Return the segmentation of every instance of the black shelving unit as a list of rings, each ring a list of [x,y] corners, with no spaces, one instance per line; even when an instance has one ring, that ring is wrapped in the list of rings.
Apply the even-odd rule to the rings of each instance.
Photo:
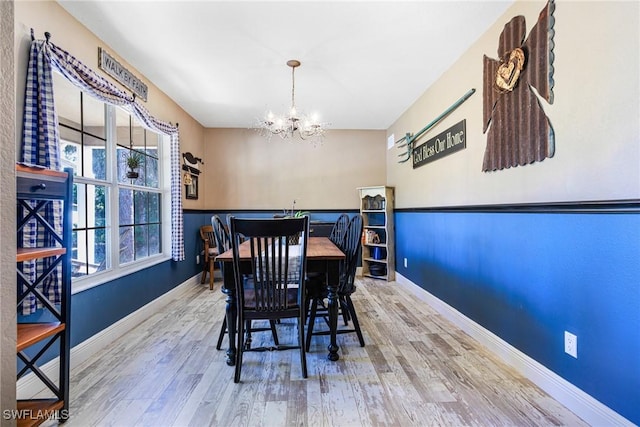
[[[46,320],[34,322],[23,321],[20,315],[17,325],[17,356],[21,364],[17,374],[18,379],[29,373],[35,374],[48,390],[51,397],[17,401],[18,412],[22,417],[17,421],[18,426],[33,426],[54,418],[61,422],[67,420],[69,404],[70,328],[72,222],[72,169],[67,169],[63,172],[21,165],[16,165],[17,221],[18,245],[16,259],[17,264],[18,308],[28,295],[33,295],[42,307],[37,317]],[[56,270],[62,297],[59,303],[51,302],[42,290],[42,283]],[[49,378],[40,366],[43,356],[55,350],[59,359],[58,379]],[[44,245],[38,244],[34,247],[23,247],[23,235],[32,222],[38,223],[38,232]],[[55,204],[60,205],[62,228],[47,220],[44,211]],[[42,266],[33,277],[23,272],[26,263]]]

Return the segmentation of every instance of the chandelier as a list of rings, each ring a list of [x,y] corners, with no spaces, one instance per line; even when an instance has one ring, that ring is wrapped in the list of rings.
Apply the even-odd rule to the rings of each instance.
[[[293,138],[297,133],[302,140],[311,139],[315,141],[322,141],[327,124],[319,122],[317,115],[309,117],[304,114],[297,112],[295,104],[295,69],[301,65],[300,61],[296,60],[290,60],[286,63],[292,70],[292,78],[291,107],[288,113],[279,116],[274,114],[270,111],[266,113],[265,117],[259,121],[259,127],[262,134],[270,139],[272,135],[277,135],[284,139],[289,138]]]

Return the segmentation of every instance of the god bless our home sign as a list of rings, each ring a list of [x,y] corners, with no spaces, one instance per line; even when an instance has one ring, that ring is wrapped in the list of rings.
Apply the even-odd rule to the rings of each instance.
[[[430,162],[466,148],[466,120],[463,120],[442,132],[433,138],[418,146],[413,149],[413,167],[414,169]]]

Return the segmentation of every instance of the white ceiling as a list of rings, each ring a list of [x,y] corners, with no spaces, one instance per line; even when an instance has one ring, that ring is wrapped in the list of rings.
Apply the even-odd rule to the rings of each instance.
[[[296,105],[299,111],[318,114],[335,129],[386,129],[481,35],[497,20],[513,2],[508,0],[488,1],[224,1],[100,1],[58,0],[61,5],[107,44],[109,53],[119,55],[163,91],[205,127],[252,128],[268,108],[277,113],[288,111],[291,98],[291,70],[285,63],[290,59],[298,59],[303,63],[296,71]]]

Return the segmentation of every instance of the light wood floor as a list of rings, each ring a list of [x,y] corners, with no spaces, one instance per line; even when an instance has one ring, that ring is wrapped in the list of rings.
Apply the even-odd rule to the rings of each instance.
[[[341,359],[337,362],[326,361],[328,337],[314,337],[308,358],[309,379],[302,379],[297,350],[245,354],[241,384],[233,384],[233,368],[226,366],[224,351],[216,351],[215,346],[224,311],[224,300],[217,281],[214,291],[210,291],[208,284],[195,286],[180,298],[115,342],[106,350],[71,371],[70,418],[64,426],[440,426],[578,426],[587,424],[437,314],[424,303],[393,283],[361,279],[354,300],[366,341],[365,348],[359,347],[355,334],[338,335]],[[278,325],[281,342],[295,338],[295,324],[287,322]],[[254,336],[255,341],[271,341],[269,333]]]

